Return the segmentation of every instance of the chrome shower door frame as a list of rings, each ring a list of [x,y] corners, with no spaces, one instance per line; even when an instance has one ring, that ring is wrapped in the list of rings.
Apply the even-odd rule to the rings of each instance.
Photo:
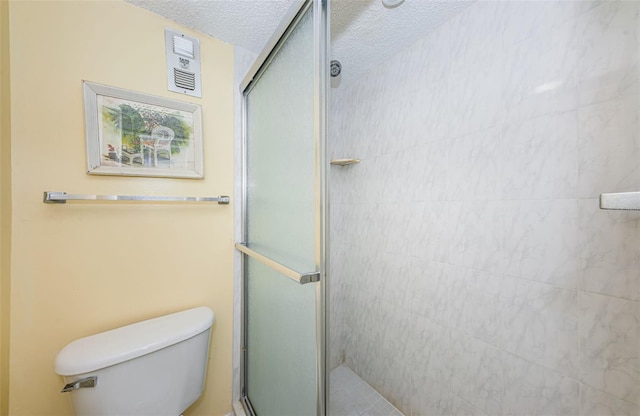
[[[315,171],[315,199],[316,203],[315,226],[315,257],[318,276],[315,294],[315,315],[317,394],[316,399],[317,416],[325,416],[328,411],[328,362],[326,353],[328,345],[328,280],[329,262],[328,219],[329,211],[328,188],[327,129],[329,64],[328,58],[329,32],[329,0],[295,0],[291,7],[240,85],[240,92],[242,96],[241,110],[242,140],[242,162],[241,225],[242,242],[236,247],[247,241],[247,182],[248,172],[247,165],[248,113],[247,98],[254,82],[258,80],[265,69],[296,26],[302,15],[311,8],[313,9],[314,45],[314,108]],[[239,246],[238,250],[243,253],[241,265],[242,287],[242,305],[240,378],[241,400],[245,411],[250,415],[255,415],[247,396],[247,282],[246,275],[248,252]]]

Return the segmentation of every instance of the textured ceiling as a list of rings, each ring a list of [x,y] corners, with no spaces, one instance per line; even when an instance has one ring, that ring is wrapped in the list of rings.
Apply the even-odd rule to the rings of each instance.
[[[345,86],[372,68],[384,62],[469,6],[474,1],[446,0],[406,0],[396,8],[385,8],[380,0],[331,0],[331,59],[338,59],[342,64],[343,72],[339,82]],[[208,35],[259,54],[294,0],[127,0],[132,3]]]
[[[289,8],[293,0],[128,0],[129,2],[175,21],[181,24],[226,42],[246,49],[258,54],[279,24],[281,19]]]
[[[401,5],[387,9],[380,0],[332,0],[331,5],[331,59],[338,59],[342,64],[342,83],[347,85],[371,69],[386,62],[399,52],[447,21],[473,3],[473,1],[461,1],[405,0]]]

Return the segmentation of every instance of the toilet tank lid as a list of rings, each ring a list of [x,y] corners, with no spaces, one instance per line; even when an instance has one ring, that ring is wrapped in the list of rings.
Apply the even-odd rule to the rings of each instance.
[[[60,351],[55,360],[55,372],[60,375],[66,376],[82,374],[104,368],[145,355],[190,338],[203,332],[210,328],[215,319],[213,311],[207,307],[198,307],[192,309],[136,323],[76,340],[69,344]]]

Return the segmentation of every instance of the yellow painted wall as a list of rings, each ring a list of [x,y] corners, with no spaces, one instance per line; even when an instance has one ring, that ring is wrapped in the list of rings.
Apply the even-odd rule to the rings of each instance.
[[[10,272],[11,213],[10,136],[9,44],[8,3],[4,0],[0,0],[0,415],[8,415],[9,358]]]
[[[216,315],[205,395],[187,414],[192,415],[224,415],[231,409],[233,207],[210,204],[70,203],[63,205],[42,204],[44,190],[105,194],[212,195],[233,193],[233,49],[227,44],[187,30],[174,23],[122,1],[13,1],[9,2],[10,32],[11,93],[13,238],[12,242],[9,412],[11,416],[62,415],[72,414],[66,396],[59,393],[63,380],[52,371],[57,352],[74,339],[136,321],[200,305],[209,305]],[[205,155],[205,180],[197,180],[95,176],[86,174],[82,80],[198,103],[202,105]],[[164,27],[173,27],[201,39],[203,99],[191,98],[166,91]]]

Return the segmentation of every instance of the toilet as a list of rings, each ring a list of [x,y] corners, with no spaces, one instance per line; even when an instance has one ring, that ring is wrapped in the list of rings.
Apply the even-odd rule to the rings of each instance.
[[[64,377],[65,385],[61,392],[69,394],[76,416],[179,416],[198,399],[204,389],[211,328],[215,318],[213,312],[208,307],[199,307],[126,326],[73,341],[61,350],[55,359],[55,372]]]

